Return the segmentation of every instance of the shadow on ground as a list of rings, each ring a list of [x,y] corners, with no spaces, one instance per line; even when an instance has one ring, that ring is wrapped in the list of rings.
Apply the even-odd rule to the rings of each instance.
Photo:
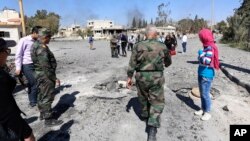
[[[62,92],[65,88],[69,88],[73,86],[70,84],[67,85],[62,85],[56,88],[55,91],[55,95],[60,93],[61,90]]]
[[[223,63],[221,63],[221,66],[225,66],[225,67],[239,71],[250,74],[250,70],[245,68],[240,67],[229,64]]]
[[[57,119],[65,112],[70,108],[68,107],[74,107],[74,103],[76,99],[75,95],[76,96],[78,93],[79,95],[79,91],[76,91],[71,94],[66,94],[62,96],[61,96],[59,101],[53,109],[54,112],[55,110],[54,117]]]
[[[220,65],[228,68],[233,69],[237,71],[238,71],[250,74],[250,70],[245,68],[240,67],[225,63],[220,63]],[[187,63],[194,64],[199,64],[199,62],[197,61],[187,61]]]
[[[30,124],[37,120],[39,118],[36,116],[32,116],[34,117],[31,117],[24,120],[29,124]]]
[[[198,110],[201,108],[195,104],[194,105],[194,101],[190,98],[179,94],[176,94],[177,98],[178,98],[182,101],[188,106],[193,109],[197,111]]]
[[[54,131],[50,131],[40,138],[38,141],[70,141],[70,137],[69,130],[74,123],[74,120],[71,120],[67,122],[68,123],[63,124],[59,130]]]
[[[142,120],[140,114],[141,116],[141,106],[139,102],[138,97],[134,97],[133,99],[132,97],[126,106],[126,111],[129,112],[130,112],[131,107],[132,107],[135,113],[140,120]]]

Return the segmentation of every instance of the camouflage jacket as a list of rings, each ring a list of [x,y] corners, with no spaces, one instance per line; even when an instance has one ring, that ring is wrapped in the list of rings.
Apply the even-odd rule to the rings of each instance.
[[[116,38],[112,38],[110,41],[110,47],[112,48],[116,48],[118,41]]]
[[[33,47],[31,53],[31,57],[34,64],[35,70],[35,76],[37,79],[43,77],[47,78],[53,81],[54,81],[57,79],[56,76],[56,69],[57,65],[56,60],[53,54],[47,46],[43,44],[38,41],[36,41],[33,45]]]
[[[135,71],[139,72],[141,71],[150,72],[159,71],[163,71],[164,69],[164,63],[166,68],[167,67],[171,64],[171,58],[169,52],[169,51],[164,44],[156,40],[151,40],[153,39],[149,40],[142,41],[136,44],[132,52],[131,59],[130,57],[129,65],[127,73],[128,77],[132,77],[134,72]]]

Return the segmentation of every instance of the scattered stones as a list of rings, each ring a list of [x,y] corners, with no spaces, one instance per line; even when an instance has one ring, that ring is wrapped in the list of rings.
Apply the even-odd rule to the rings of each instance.
[[[118,81],[119,87],[120,88],[126,88],[126,81]]]
[[[229,110],[228,106],[226,105],[222,108],[223,110],[228,112]]]

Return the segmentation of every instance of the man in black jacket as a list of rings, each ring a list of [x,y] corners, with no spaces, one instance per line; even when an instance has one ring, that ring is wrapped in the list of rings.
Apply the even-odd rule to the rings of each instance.
[[[0,38],[0,141],[7,141],[11,139],[12,138],[14,138],[18,140],[31,141],[35,141],[35,138],[30,127],[26,122],[21,116],[21,111],[17,105],[14,98],[12,94],[13,90],[15,89],[16,83],[15,79],[13,79],[5,69],[7,57],[10,53],[11,50],[7,48],[7,47],[6,43],[4,39]]]

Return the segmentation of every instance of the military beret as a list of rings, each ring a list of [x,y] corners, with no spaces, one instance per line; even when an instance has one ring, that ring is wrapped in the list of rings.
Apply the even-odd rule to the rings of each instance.
[[[42,29],[39,29],[38,35],[41,36],[51,36],[51,31],[49,29],[45,28],[40,28]]]

